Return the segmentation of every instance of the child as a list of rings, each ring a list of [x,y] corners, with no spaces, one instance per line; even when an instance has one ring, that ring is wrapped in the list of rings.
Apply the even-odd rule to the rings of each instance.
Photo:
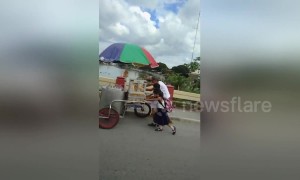
[[[158,83],[154,84],[153,85],[153,90],[152,94],[148,95],[147,100],[152,102],[150,103],[151,109],[151,114],[149,115],[153,116],[155,114],[156,108],[158,102],[157,99],[158,101],[157,97],[157,93],[161,91],[160,89],[160,85]],[[156,127],[158,126],[153,120],[152,122],[147,125],[150,126]],[[156,92],[156,95],[154,95],[154,92]]]
[[[153,92],[155,97],[157,98],[155,112],[153,116],[153,121],[159,126],[154,130],[157,131],[162,131],[164,126],[164,125],[168,125],[172,130],[172,134],[175,135],[176,131],[176,127],[170,124],[170,120],[168,116],[167,112],[165,108],[165,104],[163,96],[163,94],[160,90],[156,90]]]
[[[151,105],[151,114],[155,114],[154,113],[156,107],[156,103],[157,102],[153,101],[157,99],[154,95],[155,90],[157,92],[161,91],[160,90],[160,85],[157,83],[153,85],[153,93],[147,96],[147,100],[148,100],[152,101],[150,105]]]

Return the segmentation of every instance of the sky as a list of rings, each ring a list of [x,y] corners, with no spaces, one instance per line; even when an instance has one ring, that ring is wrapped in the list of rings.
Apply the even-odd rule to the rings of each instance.
[[[192,53],[194,58],[201,56],[200,55],[200,21],[198,25],[198,31],[196,34],[200,10],[200,0],[117,0],[101,0],[99,4],[99,54],[112,43],[133,43],[145,48],[150,52],[157,62],[161,62],[166,64],[170,68],[186,63],[190,63],[192,59]],[[195,35],[196,37],[196,42],[194,47]]]

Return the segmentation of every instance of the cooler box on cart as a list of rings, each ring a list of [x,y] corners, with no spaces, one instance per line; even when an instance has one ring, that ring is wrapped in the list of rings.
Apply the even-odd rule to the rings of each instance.
[[[109,87],[103,87],[101,91],[100,101],[99,105],[99,109],[101,109],[105,107],[109,107],[109,106],[113,100],[124,100],[124,92],[123,90],[119,88]],[[120,115],[124,106],[124,102],[116,102],[112,104],[113,109],[115,109]]]

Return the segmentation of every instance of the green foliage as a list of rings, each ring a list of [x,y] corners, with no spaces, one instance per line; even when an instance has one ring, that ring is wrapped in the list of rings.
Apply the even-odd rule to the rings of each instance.
[[[190,72],[193,72],[199,69],[200,68],[200,64],[197,62],[194,61],[190,63],[189,66]]]
[[[158,63],[159,67],[155,68],[151,68],[150,66],[146,66],[140,67],[141,70],[148,71],[152,71],[161,72],[163,74],[169,71],[169,69],[166,64],[160,62]]]
[[[153,69],[149,66],[143,66],[138,69],[140,69],[146,71],[151,71]]]
[[[154,69],[157,70],[157,71],[163,73],[161,74],[166,74],[169,70],[168,66],[165,64],[160,62],[158,63],[159,65],[160,66]]]
[[[185,77],[181,75],[176,73],[171,73],[166,79],[166,83],[169,84],[173,85],[175,90],[179,90],[189,92],[195,93],[199,93],[200,91],[200,79],[194,79],[191,77]]]
[[[184,83],[186,79],[186,77],[179,75],[181,74],[174,73],[170,75],[169,75],[166,80],[167,83],[173,85],[174,87],[174,89],[179,90],[180,90],[181,86],[185,84]]]
[[[183,64],[186,66],[187,66],[190,72],[194,72],[199,69],[200,69],[200,57],[197,57],[197,58],[192,61],[192,62],[188,64]]]
[[[183,91],[195,93],[200,93],[200,79],[191,79],[190,77],[188,78],[187,79],[182,87],[181,91],[182,90]]]
[[[175,73],[179,74],[185,77],[188,77],[190,72],[187,66],[188,65],[181,65],[177,66],[172,67],[172,69],[171,70]]]
[[[191,63],[186,64],[186,63],[181,65],[175,66],[170,69],[168,67],[166,64],[159,62],[159,67],[152,69],[148,66],[141,67],[140,69],[141,69],[149,73],[153,71],[160,72],[166,77],[165,82],[174,86],[175,89],[178,90],[195,93],[200,93],[200,77],[198,76],[189,76],[189,73],[193,72],[200,68],[200,57],[196,57]],[[145,74],[143,74],[141,78],[145,78]]]
[[[173,85],[176,90],[178,90],[195,93],[200,93],[200,76],[196,76],[194,75],[189,76],[189,73],[193,72],[199,69],[200,69],[200,57],[196,57],[191,63],[186,64],[186,63],[181,65],[172,67],[171,69],[171,73],[167,76],[166,81],[168,83]]]

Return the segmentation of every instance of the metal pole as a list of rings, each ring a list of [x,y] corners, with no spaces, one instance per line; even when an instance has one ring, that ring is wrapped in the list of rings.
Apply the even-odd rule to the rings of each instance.
[[[199,13],[198,20],[196,30],[195,36],[193,49],[192,54],[191,63],[193,61],[193,57],[195,46],[196,40],[198,29],[200,17],[200,11]]]

